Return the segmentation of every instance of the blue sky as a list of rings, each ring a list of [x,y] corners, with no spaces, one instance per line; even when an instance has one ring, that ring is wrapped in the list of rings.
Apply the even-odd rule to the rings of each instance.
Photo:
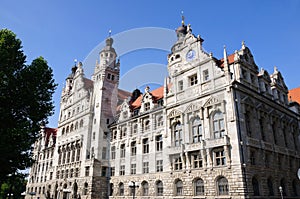
[[[243,40],[250,49],[259,68],[263,68],[272,74],[274,65],[278,67],[285,79],[286,84],[290,89],[300,86],[299,78],[300,70],[299,62],[300,52],[300,0],[263,0],[211,1],[161,1],[157,0],[147,1],[101,1],[97,0],[84,2],[77,0],[54,1],[29,0],[25,1],[1,0],[0,13],[0,28],[8,28],[15,32],[23,43],[23,49],[27,57],[28,64],[37,56],[43,56],[53,69],[55,80],[59,85],[54,97],[56,107],[54,116],[50,118],[49,126],[56,127],[59,110],[60,95],[65,79],[70,72],[70,68],[74,65],[74,58],[82,62],[92,50],[108,36],[108,32],[111,28],[113,35],[136,28],[153,27],[164,28],[174,30],[181,24],[181,11],[184,11],[186,23],[191,23],[194,35],[200,34],[204,40],[203,47],[208,52],[212,52],[215,57],[222,58],[224,44],[229,54],[240,48]],[[151,63],[158,63],[164,65],[168,62],[166,60],[167,50],[148,49],[140,51],[134,51],[121,56],[121,75],[140,65]],[[83,66],[92,68],[94,66]],[[146,33],[145,37],[150,37]]]

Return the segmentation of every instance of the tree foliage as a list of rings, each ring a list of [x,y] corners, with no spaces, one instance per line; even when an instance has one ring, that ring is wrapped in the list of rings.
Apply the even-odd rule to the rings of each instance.
[[[30,166],[32,162],[31,155],[31,148],[37,138],[41,125],[47,123],[47,118],[53,114],[54,107],[52,97],[56,87],[53,77],[52,69],[48,65],[46,60],[40,57],[32,61],[31,65],[26,65],[26,57],[23,52],[21,42],[11,30],[4,29],[0,31],[0,137],[0,149],[1,153],[0,158],[0,184],[6,180],[9,174],[14,174],[20,170],[24,169]]]

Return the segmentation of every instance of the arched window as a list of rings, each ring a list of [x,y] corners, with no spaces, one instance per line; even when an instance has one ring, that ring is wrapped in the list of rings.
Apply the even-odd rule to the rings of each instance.
[[[252,132],[251,117],[251,112],[249,107],[249,110],[247,109],[244,116],[245,118],[245,122],[247,134],[250,138],[252,136]]]
[[[146,131],[150,130],[150,121],[148,120],[146,120],[144,124],[144,131]]]
[[[175,147],[177,147],[181,145],[182,143],[182,126],[180,122],[177,122],[175,126],[174,124],[173,135],[173,142]]]
[[[87,195],[88,191],[88,183],[87,182],[84,184],[83,195]]]
[[[71,124],[70,131],[71,133],[74,129],[74,125],[72,124]]]
[[[218,195],[228,195],[229,193],[228,181],[227,180],[225,177],[220,177],[217,181],[217,187]]]
[[[148,182],[144,181],[143,183],[142,181],[142,196],[148,196],[149,187]]]
[[[159,116],[161,117],[158,117],[157,122],[157,126],[159,127],[163,126],[163,116]]]
[[[69,126],[67,126],[66,130],[66,134],[69,133]]]
[[[79,126],[82,127],[83,127],[83,119],[81,119],[80,122]]]
[[[77,198],[78,186],[76,182],[75,182],[73,186],[73,192],[74,198]]]
[[[156,195],[159,196],[163,196],[163,185],[162,181],[157,181],[156,184]]]
[[[280,185],[282,188],[282,193],[285,197],[287,195],[285,183],[285,181],[286,180],[282,179],[281,178]]]
[[[267,183],[269,194],[269,196],[274,196],[273,183],[271,179],[272,178],[268,178]]]
[[[124,196],[124,185],[125,184],[121,183],[119,185],[119,196]]]
[[[181,180],[177,180],[175,183],[175,194],[176,196],[180,196],[183,195],[183,184]]]
[[[202,128],[201,121],[199,117],[197,117],[193,120],[192,125],[192,136],[193,140],[192,142],[194,143],[201,142],[202,138]]]
[[[224,124],[224,120],[223,113],[222,113],[220,111],[216,112],[213,116],[213,126],[214,138],[220,138],[224,136],[224,130],[225,132]]]
[[[109,191],[110,189],[109,196],[113,196],[113,192],[114,184],[112,183],[110,183],[110,185],[109,189],[110,187]]]
[[[132,143],[131,141],[131,156],[135,156],[137,151],[136,142],[137,141],[133,141]]]
[[[196,196],[200,195],[204,195],[204,181],[201,179],[196,179],[194,182],[194,195]]]
[[[300,185],[298,180],[294,179],[292,183],[293,196],[299,196],[300,194]]]
[[[79,129],[78,128],[78,122],[76,122],[75,125],[75,130]]]
[[[63,136],[65,132],[65,128],[63,128],[62,130],[62,134]]]
[[[254,177],[252,179],[252,184],[254,195],[255,196],[259,196],[260,194],[259,188],[259,184],[258,180]]]

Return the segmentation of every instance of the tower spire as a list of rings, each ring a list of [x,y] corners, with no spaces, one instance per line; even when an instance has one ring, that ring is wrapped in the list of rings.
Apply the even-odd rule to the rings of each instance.
[[[108,37],[110,38],[111,36],[112,30],[110,29],[108,33]]]

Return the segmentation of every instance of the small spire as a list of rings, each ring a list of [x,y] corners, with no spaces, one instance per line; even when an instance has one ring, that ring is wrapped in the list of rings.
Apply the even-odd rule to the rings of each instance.
[[[228,66],[227,54],[226,45],[224,45],[224,49],[223,53],[224,59],[224,67],[227,66]]]
[[[245,49],[246,48],[244,39],[242,42],[242,49]]]
[[[183,11],[181,11],[181,15],[182,21],[181,22],[184,27],[185,22],[184,21],[185,18],[183,14]]]
[[[109,37],[111,37],[111,34],[112,32],[110,28],[109,33]]]

